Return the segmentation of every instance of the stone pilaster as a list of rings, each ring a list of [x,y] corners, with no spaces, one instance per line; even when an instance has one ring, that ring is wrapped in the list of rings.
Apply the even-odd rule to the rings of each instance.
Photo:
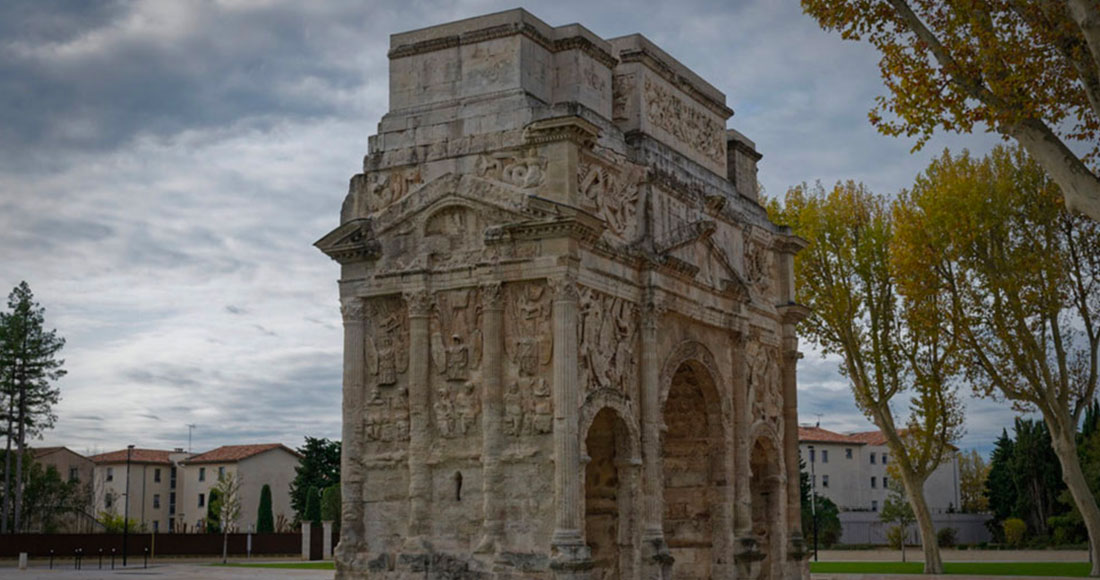
[[[663,524],[663,484],[660,433],[663,421],[660,400],[660,365],[658,343],[658,329],[665,306],[658,302],[653,289],[649,289],[643,311],[641,338],[641,371],[642,385],[641,404],[642,410],[643,502],[643,565],[651,575],[669,567],[673,562],[664,537]]]
[[[794,328],[790,327],[790,336],[784,337],[784,349],[782,359],[781,372],[784,406],[784,415],[783,452],[785,461],[787,504],[787,525],[791,541],[788,547],[788,556],[800,560],[806,551],[801,525],[801,496],[799,487],[800,475],[798,436],[797,385],[796,367],[800,354],[797,349],[797,338],[794,334]]]
[[[341,493],[343,498],[341,516],[341,537],[335,553],[337,565],[341,572],[356,570],[356,558],[366,551],[365,538],[364,486],[365,482],[363,421],[366,366],[366,330],[367,320],[364,300],[357,298],[345,298],[341,302],[344,331],[343,386],[342,411]]]
[[[409,481],[409,516],[405,551],[422,552],[428,549],[426,538],[429,533],[431,498],[431,476],[428,459],[431,442],[430,425],[430,358],[429,324],[433,301],[431,294],[426,289],[405,294],[409,319],[409,446],[408,459]]]
[[[502,385],[504,352],[503,348],[504,334],[503,327],[504,305],[502,287],[500,282],[482,285],[483,314],[483,408],[482,416],[483,438],[482,459],[483,473],[483,524],[482,537],[475,551],[482,553],[491,553],[500,550],[504,535],[504,516],[501,504],[503,479],[500,457],[503,445],[501,429],[503,390]]]
[[[552,316],[553,353],[552,371],[554,415],[553,440],[555,455],[555,527],[552,539],[555,556],[563,569],[570,569],[573,564],[588,561],[588,552],[584,540],[582,525],[583,504],[580,497],[582,481],[580,442],[578,433],[579,413],[578,312],[579,292],[574,279],[566,277],[548,280],[553,295]]]

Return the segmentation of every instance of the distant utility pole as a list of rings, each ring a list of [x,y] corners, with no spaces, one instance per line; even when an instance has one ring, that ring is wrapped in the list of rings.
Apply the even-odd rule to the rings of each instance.
[[[196,429],[196,424],[187,424],[188,430],[188,453],[190,454],[192,451],[192,432],[195,427]]]

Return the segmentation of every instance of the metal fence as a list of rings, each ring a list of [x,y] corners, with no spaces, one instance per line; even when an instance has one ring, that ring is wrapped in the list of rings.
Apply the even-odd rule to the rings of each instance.
[[[113,551],[118,557],[122,554],[123,538],[121,534],[0,534],[0,557],[15,557],[24,552],[33,558],[72,558],[79,550],[85,560],[98,556],[101,550],[108,558]],[[166,534],[130,533],[127,542],[127,551],[131,558],[141,558],[147,548],[152,556],[222,555],[223,534]],[[249,553],[249,536],[251,536],[251,555],[284,555],[301,553],[301,533],[289,533],[232,533],[228,535],[228,555],[245,555]]]
[[[840,512],[839,516],[842,527],[841,544],[866,544],[887,545],[886,534],[892,524],[883,523],[878,512],[850,512]],[[993,517],[987,514],[942,513],[933,515],[933,523],[937,532],[944,528],[954,528],[956,532],[956,541],[960,544],[973,544],[992,541],[992,537],[985,523]],[[908,538],[915,544],[920,540],[915,525],[910,527]]]

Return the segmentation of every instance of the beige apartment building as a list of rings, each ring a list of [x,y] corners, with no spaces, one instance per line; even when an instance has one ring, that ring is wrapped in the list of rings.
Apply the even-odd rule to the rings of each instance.
[[[901,484],[892,480],[887,470],[892,459],[883,434],[879,431],[873,431],[843,434],[816,427],[799,426],[800,455],[805,464],[805,470],[814,474],[817,493],[832,500],[841,511],[880,511],[892,486]],[[953,451],[931,475],[925,485],[925,497],[932,515],[954,512],[960,504],[957,458]]]
[[[198,532],[203,530],[207,513],[210,489],[216,484],[220,475],[231,473],[241,479],[241,511],[235,527],[240,530],[254,529],[257,519],[260,490],[265,483],[271,486],[273,498],[273,514],[292,518],[289,490],[300,455],[283,445],[269,444],[223,446],[204,453],[190,454],[181,450],[123,449],[90,457],[95,464],[93,501],[96,513],[107,512],[123,516],[127,511],[127,500],[129,517],[149,532]],[[126,494],[127,470],[129,474],[129,501]]]
[[[295,467],[299,465],[300,454],[281,444],[264,444],[223,446],[192,457],[183,462],[182,479],[185,492],[181,497],[179,505],[181,520],[192,526],[201,526],[206,514],[211,490],[223,476],[231,474],[239,479],[241,506],[240,515],[235,524],[235,528],[240,531],[254,530],[257,522],[259,501],[262,488],[265,484],[270,486],[272,493],[272,510],[276,520],[281,515],[289,520],[294,518],[290,502],[290,485],[295,475]]]

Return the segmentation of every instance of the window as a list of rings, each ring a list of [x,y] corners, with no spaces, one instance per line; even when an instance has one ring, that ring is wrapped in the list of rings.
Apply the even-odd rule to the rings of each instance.
[[[108,467],[106,471],[106,481],[113,481],[114,477],[113,476],[113,469],[112,467]]]
[[[200,467],[199,470],[199,475],[198,479],[200,482],[205,481],[205,467]]]
[[[872,500],[872,508],[871,506],[872,511],[877,512],[878,510],[878,504],[877,500]]]
[[[225,476],[225,468],[226,467],[222,466],[218,468],[218,479],[220,480],[224,478]]]
[[[870,487],[873,489],[877,488],[877,478],[873,475],[870,479]]]
[[[113,507],[114,499],[113,495],[110,491],[105,496],[105,507],[109,509]]]
[[[75,467],[69,467],[69,481],[79,481],[79,468]]]
[[[809,451],[810,459],[810,463],[814,463],[816,459],[816,450],[814,449],[810,449]]]
[[[823,475],[822,478],[822,487],[827,488],[829,487],[829,476],[827,475]]]
[[[881,459],[881,463],[885,466],[888,462],[888,455],[887,453],[883,453]]]
[[[822,463],[828,463],[828,450],[822,449],[821,454]]]
[[[157,483],[161,482],[161,469],[157,467],[154,471],[154,482],[158,482]]]
[[[170,492],[169,497],[169,515],[175,515],[176,509],[176,492]],[[169,528],[171,529],[172,526],[171,521],[171,517],[170,519]]]
[[[175,489],[176,485],[177,471],[175,466],[170,467],[170,489]],[[171,524],[169,527],[171,528]]]
[[[853,458],[853,452],[851,448],[846,448],[845,451],[846,459],[850,459],[849,460]]]
[[[876,463],[876,454],[872,451],[869,456],[871,465]]]
[[[157,520],[153,520],[153,532],[158,534],[159,530],[159,521]]]
[[[204,507],[205,503],[205,496],[203,493],[199,493],[198,496],[198,507]]]
[[[153,499],[153,508],[155,509],[159,509],[160,507],[160,495],[158,494],[154,494]]]

